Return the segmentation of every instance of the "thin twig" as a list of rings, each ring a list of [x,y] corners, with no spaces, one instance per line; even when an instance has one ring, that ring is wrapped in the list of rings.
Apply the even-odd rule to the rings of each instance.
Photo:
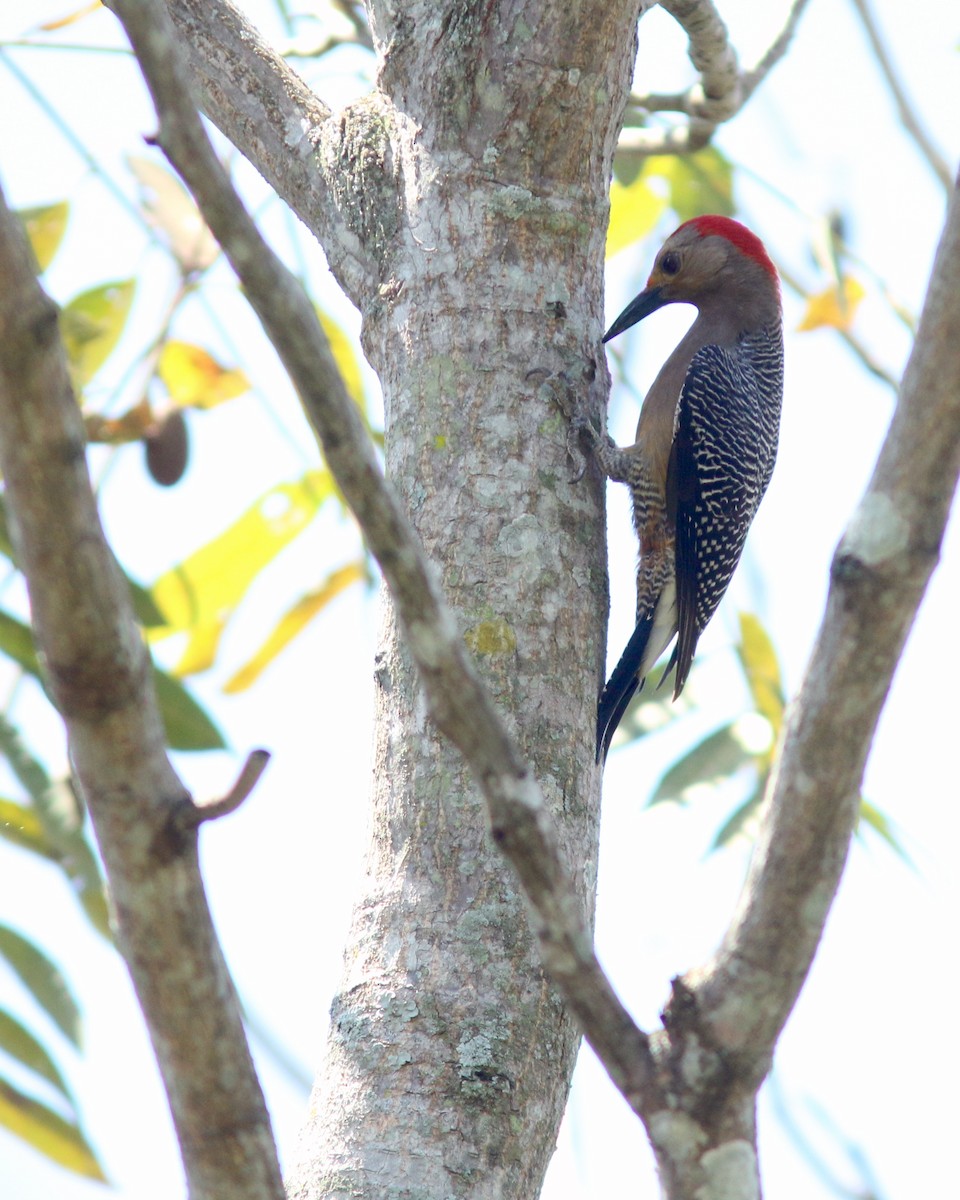
[[[863,342],[849,330],[835,327],[834,331],[848,347],[868,372],[892,389],[896,395],[900,386],[900,380],[877,360]],[[791,272],[778,261],[777,270],[782,280],[794,293],[803,299],[807,299],[810,293]]]
[[[754,67],[744,72],[743,79],[744,100],[750,97],[776,64],[784,57],[791,43],[808,0],[794,0],[783,28]]]
[[[921,154],[948,194],[953,189],[953,177],[946,161],[934,145],[899,79],[891,58],[881,37],[877,23],[867,0],[851,0],[863,25],[878,65],[894,100],[903,127],[915,142]]]

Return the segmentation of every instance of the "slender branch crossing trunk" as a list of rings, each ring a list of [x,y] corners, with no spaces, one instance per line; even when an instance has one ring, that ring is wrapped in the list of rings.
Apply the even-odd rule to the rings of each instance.
[[[588,909],[592,909],[596,859],[599,781],[592,769],[575,776],[569,764],[591,762],[577,742],[588,736],[602,663],[606,584],[599,485],[570,487],[563,417],[527,378],[532,369],[564,371],[598,404],[608,376],[596,353],[602,317],[605,197],[617,122],[632,70],[635,5],[583,4],[547,15],[539,2],[482,12],[444,4],[410,27],[375,9],[372,26],[384,53],[380,94],[350,116],[365,121],[368,161],[395,181],[394,199],[382,187],[377,295],[364,297],[364,348],[384,387],[387,422],[386,468],[437,567],[466,639],[543,786]],[[387,603],[377,661],[376,761],[365,887],[355,910],[327,1053],[291,1195],[535,1197],[556,1141],[579,1037],[555,990],[543,977],[516,881],[489,839],[480,795],[457,752],[443,742],[427,718],[422,688]]]

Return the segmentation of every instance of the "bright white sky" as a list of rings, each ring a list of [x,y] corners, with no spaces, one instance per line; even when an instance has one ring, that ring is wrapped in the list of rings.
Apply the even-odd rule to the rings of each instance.
[[[780,1046],[776,1072],[794,1120],[851,1187],[859,1184],[842,1149],[844,1139],[863,1153],[883,1198],[946,1194],[954,1169],[958,1035],[949,1002],[956,966],[958,791],[954,765],[960,545],[953,528],[892,691],[867,773],[865,795],[894,821],[917,869],[908,868],[870,834],[856,846],[814,970]],[[324,571],[354,555],[351,529],[324,517],[300,537],[262,581],[225,641],[223,666],[195,684],[226,730],[235,754],[180,758],[184,780],[199,796],[224,792],[248,748],[265,744],[275,760],[247,807],[202,835],[205,878],[229,962],[248,1008],[309,1071],[320,1055],[361,853],[368,779],[376,599],[353,590],[335,604],[250,693],[231,699],[218,690],[279,613]],[[705,854],[733,799],[706,796],[687,809],[641,807],[664,768],[704,733],[740,712],[745,700],[729,651],[738,607],[760,612],[774,634],[791,693],[799,683],[822,610],[831,553],[867,479],[892,408],[889,391],[870,379],[830,332],[787,336],[787,383],[779,463],[730,597],[701,643],[703,712],[649,742],[612,755],[607,770],[598,936],[601,954],[626,1002],[648,1027],[667,997],[669,979],[710,955],[736,899],[748,850]],[[737,176],[741,212],[796,275],[817,282],[808,248],[815,218],[833,205],[847,214],[851,244],[900,301],[918,312],[942,218],[943,196],[900,127],[849,4],[819,2],[804,17],[796,45],[749,107],[717,143],[760,180]],[[162,1091],[132,993],[117,955],[97,941],[53,871],[0,846],[0,919],[22,928],[61,962],[85,1009],[84,1057],[59,1054],[82,1105],[88,1129],[122,1200],[157,1200],[182,1194],[182,1178]],[[163,493],[145,478],[136,449],[118,456],[105,491],[105,521],[126,566],[146,582],[218,531],[259,493],[314,464],[313,444],[269,352],[248,351],[257,333],[222,274],[214,304],[260,390],[226,409],[192,418],[194,465],[181,487]],[[131,346],[167,304],[172,280],[138,230],[0,61],[0,174],[9,199],[19,207],[71,198],[72,227],[47,282],[60,301],[94,283],[154,271],[138,298]],[[584,1053],[545,1200],[624,1195],[650,1200],[659,1194],[643,1133],[589,1054]],[[124,58],[21,50],[9,57],[51,100],[106,169],[116,171],[123,153],[140,153],[153,118]],[[880,25],[918,108],[950,164],[960,155],[958,20],[933,0],[909,6],[877,0]],[[4,1197],[89,1200],[102,1189],[74,1180],[0,1132]],[[789,1200],[831,1195],[798,1154],[765,1098],[761,1142],[767,1195]],[[610,488],[612,658],[630,633],[635,551],[624,489]],[[683,41],[664,12],[653,11],[641,25],[643,88],[672,91],[690,80]],[[292,1155],[306,1098],[262,1051],[257,1053],[283,1156]],[[787,6],[720,0],[745,62],[755,61],[775,32]],[[630,374],[643,391],[687,318],[669,309],[631,335]],[[883,363],[899,373],[909,348],[901,328],[874,295],[863,304],[856,329]],[[619,255],[610,265],[608,316],[642,286],[655,246]],[[302,261],[318,297],[354,335],[359,319],[334,289],[317,250],[303,238]],[[65,2],[8,3],[0,7],[0,37],[6,40],[71,7]],[[14,710],[53,763],[61,753],[56,728],[28,696]],[[113,19],[105,13],[64,33],[64,40],[113,41]],[[0,1003],[41,1027],[11,977],[0,970]],[[635,402],[624,393],[611,412],[613,433],[625,442],[636,420]],[[348,57],[324,97],[340,104],[357,91]],[[200,314],[201,339],[227,361],[235,353]],[[275,205],[265,215],[279,247],[290,247],[290,228]],[[273,26],[268,3],[245,4],[265,30]],[[796,327],[801,308],[786,295],[787,331]]]

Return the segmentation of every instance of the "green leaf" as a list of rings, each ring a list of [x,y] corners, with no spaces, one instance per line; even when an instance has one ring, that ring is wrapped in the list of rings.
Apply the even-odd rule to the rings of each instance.
[[[727,845],[740,835],[747,836],[746,827],[758,810],[765,794],[768,776],[769,772],[763,772],[754,791],[746,801],[739,806],[727,820],[717,833],[710,849],[715,850]]]
[[[35,677],[40,678],[40,670],[35,648],[32,631],[29,626],[6,612],[0,610],[0,652],[15,662],[24,670]]]
[[[36,1001],[68,1039],[78,1048],[80,1043],[80,1018],[79,1009],[60,970],[35,944],[5,925],[0,925],[0,953]]]
[[[50,1159],[76,1174],[106,1183],[106,1177],[91,1147],[77,1125],[67,1120],[36,1100],[27,1096],[5,1080],[0,1079],[0,1124]]]
[[[147,629],[162,627],[165,623],[165,619],[153,598],[151,591],[127,576],[127,580],[129,587],[135,616],[140,625]]]
[[[887,816],[861,796],[857,833],[861,834],[861,826],[865,825],[879,835],[898,856],[910,865],[914,865],[894,830],[892,824]]]
[[[164,722],[168,744],[174,750],[204,750],[225,748],[226,744],[221,733],[208,715],[182,684],[158,668],[154,667],[154,681],[159,709]],[[30,628],[10,615],[0,610],[0,651],[18,663],[25,670],[43,682]],[[44,775],[30,783],[20,779],[35,798],[42,786],[49,786],[50,780]],[[0,717],[0,751],[8,752],[4,742],[4,722]]]
[[[10,561],[16,563],[15,554],[11,539],[5,506],[2,497],[0,497],[0,553],[7,557]]]
[[[339,370],[347,391],[365,418],[368,414],[367,398],[363,384],[363,377],[358,357],[353,343],[337,322],[327,314],[318,308],[317,315],[323,331],[327,338],[331,353]]]
[[[222,533],[161,576],[152,587],[152,595],[167,625],[151,634],[154,639],[183,630],[191,635],[175,673],[181,676],[206,669],[213,663],[222,629],[259,574],[307,526],[327,499],[334,495],[334,481],[328,469],[310,470],[297,480],[271,488]]]
[[[708,147],[691,155],[652,156],[647,160],[642,177],[649,182],[653,178],[664,179],[669,192],[669,203],[681,223],[705,213],[713,213],[730,216],[734,214],[733,193],[733,166],[716,147]]]
[[[209,409],[246,393],[250,388],[249,380],[240,369],[223,367],[204,347],[177,340],[169,340],[163,346],[157,367],[157,373],[164,384],[172,401],[180,407],[188,408]]]
[[[66,200],[51,205],[32,207],[19,210],[18,214],[23,224],[40,272],[45,271],[50,264],[62,240],[66,227],[69,214],[69,204]]]
[[[88,919],[101,935],[113,945],[115,941],[105,892],[102,886],[98,889],[91,887],[81,889],[78,896],[81,906]]]
[[[842,280],[842,287],[832,284],[825,290],[807,297],[804,315],[796,328],[799,333],[825,328],[834,328],[844,332],[849,332],[860,304],[866,295],[865,287],[856,279],[848,276]]]
[[[297,480],[276,486],[258,498],[233,524],[182,562],[163,574],[152,586],[152,595],[170,631],[190,630],[221,618],[237,606],[258,574],[308,525],[335,488],[329,470],[310,470]]]
[[[55,802],[58,817],[62,815],[58,841],[55,843],[59,852],[59,864],[67,877],[84,911],[97,931],[109,942],[113,943],[113,934],[110,924],[105,887],[99,860],[85,835],[79,808],[77,803],[78,820],[71,826],[69,814],[62,814],[62,806]],[[52,790],[55,795],[67,790],[72,794],[72,788],[69,780],[61,780],[54,783]],[[49,823],[53,814],[48,812],[46,818]]]
[[[43,843],[30,847],[57,863],[67,877],[83,908],[98,931],[111,941],[104,885],[99,862],[85,835],[83,810],[69,779],[52,780],[43,764],[29,751],[18,729],[0,714],[0,750],[32,801],[32,809],[24,809],[12,803],[10,831],[18,820],[29,835],[39,827]],[[13,832],[9,840],[17,840],[17,833]]]
[[[215,260],[219,253],[219,247],[206,225],[191,195],[175,175],[160,163],[145,157],[129,155],[126,162],[140,184],[143,192],[141,206],[150,224],[157,228],[167,242],[183,273],[187,275],[207,269]]]
[[[20,847],[48,859],[56,859],[57,855],[48,842],[42,822],[32,808],[23,806],[10,799],[0,797],[0,837]]]
[[[739,613],[740,641],[737,647],[737,652],[756,710],[769,721],[774,733],[774,742],[779,734],[786,702],[777,654],[769,635],[758,618],[753,614]]]
[[[367,577],[366,562],[361,559],[331,572],[320,586],[299,599],[292,609],[288,610],[255,655],[236,672],[224,686],[224,693],[236,694],[251,686],[260,675],[286,647],[332,600],[353,583],[362,581]]]
[[[0,751],[6,758],[17,779],[29,794],[35,810],[50,837],[50,831],[44,818],[47,801],[47,793],[51,786],[51,779],[43,766],[28,750],[18,729],[5,717],[0,714]]]
[[[159,706],[164,722],[168,745],[174,750],[189,751],[201,751],[227,748],[221,732],[206,712],[181,682],[158,668],[154,668],[154,682]]]
[[[733,775],[737,770],[753,761],[753,757],[744,747],[736,735],[733,724],[728,724],[710,734],[674,764],[662,777],[649,802],[649,807],[662,802],[685,803],[687,791],[696,785],[713,785]]]
[[[17,1061],[53,1085],[73,1105],[73,1098],[61,1072],[48,1052],[35,1036],[14,1017],[4,1010],[0,1009],[0,1049]]]
[[[164,618],[157,607],[149,590],[125,574],[130,591],[135,615],[142,626],[149,628],[164,624]],[[10,537],[7,515],[2,496],[0,496],[0,554],[17,565],[16,555]]]
[[[128,279],[104,284],[77,295],[61,310],[61,331],[72,370],[75,386],[81,388],[90,381],[112,352],[123,332],[135,292],[135,279]]]

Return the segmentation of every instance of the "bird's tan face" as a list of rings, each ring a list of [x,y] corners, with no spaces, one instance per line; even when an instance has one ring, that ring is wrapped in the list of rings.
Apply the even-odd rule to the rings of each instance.
[[[603,341],[607,342],[663,306],[673,303],[688,303],[697,307],[702,317],[708,316],[718,327],[712,331],[719,338],[730,325],[733,337],[741,329],[767,325],[779,319],[780,305],[775,272],[758,240],[741,226],[740,242],[732,241],[728,235],[704,230],[692,222],[682,226],[667,239],[657,256],[645,289],[624,309],[604,335]]]
[[[665,302],[692,302],[722,287],[731,256],[730,244],[723,238],[712,236],[702,237],[694,229],[685,227],[679,230],[666,241],[658,254],[646,286],[648,291],[658,288]]]

